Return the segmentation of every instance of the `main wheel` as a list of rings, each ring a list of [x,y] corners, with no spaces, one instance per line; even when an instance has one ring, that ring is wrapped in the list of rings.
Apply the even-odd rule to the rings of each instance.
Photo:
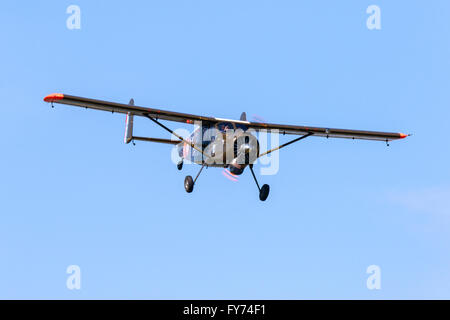
[[[265,184],[261,187],[259,197],[261,201],[265,201],[267,198],[269,194],[270,189],[269,185]]]
[[[185,178],[184,185],[186,192],[191,193],[193,191],[194,183],[193,178],[190,176],[186,176]]]

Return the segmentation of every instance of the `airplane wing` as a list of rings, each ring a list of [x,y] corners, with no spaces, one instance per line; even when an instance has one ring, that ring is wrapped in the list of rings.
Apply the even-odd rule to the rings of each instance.
[[[81,107],[90,109],[94,109],[112,112],[122,113],[126,114],[131,113],[138,116],[151,117],[158,119],[173,121],[192,124],[196,121],[219,122],[214,118],[194,115],[162,110],[154,108],[149,108],[119,103],[104,101],[68,95],[59,93],[47,95],[43,100],[47,102],[63,104]]]
[[[283,134],[304,135],[309,134],[315,136],[331,138],[342,138],[372,140],[387,141],[402,139],[409,135],[401,133],[372,131],[316,127],[251,122],[240,120],[234,120],[195,115],[144,107],[80,97],[57,93],[48,95],[43,100],[47,102],[63,104],[118,113],[131,114],[139,116],[150,117],[159,120],[159,119],[184,123],[192,124],[196,121],[201,121],[210,123],[227,122],[243,125],[256,131],[265,130],[279,130],[279,133]]]

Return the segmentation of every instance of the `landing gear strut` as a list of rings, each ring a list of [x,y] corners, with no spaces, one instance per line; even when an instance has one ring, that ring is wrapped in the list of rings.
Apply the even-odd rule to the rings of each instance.
[[[253,170],[253,164],[250,164],[249,167],[251,171],[253,177],[259,190],[259,197],[261,201],[265,201],[267,198],[269,194],[270,189],[269,185],[265,184],[260,188],[257,180]]]
[[[206,164],[207,163],[203,163],[201,168],[194,180],[192,177],[193,176],[186,176],[185,179],[184,184],[186,192],[190,193],[193,191],[194,185],[199,176]]]

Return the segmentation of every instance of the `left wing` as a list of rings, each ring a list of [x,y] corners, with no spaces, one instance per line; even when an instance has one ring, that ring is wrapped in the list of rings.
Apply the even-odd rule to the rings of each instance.
[[[48,95],[44,99],[45,102],[57,103],[81,107],[106,111],[122,113],[126,114],[131,113],[138,116],[151,117],[158,119],[180,122],[187,123],[194,123],[194,121],[218,122],[215,118],[194,115],[162,110],[159,109],[142,107],[132,105],[85,98],[58,93]]]

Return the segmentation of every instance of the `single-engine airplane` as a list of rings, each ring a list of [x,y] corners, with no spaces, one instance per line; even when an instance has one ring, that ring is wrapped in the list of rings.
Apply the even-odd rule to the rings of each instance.
[[[261,188],[253,171],[253,164],[259,158],[305,138],[312,136],[331,138],[345,138],[383,141],[387,143],[392,140],[403,139],[409,135],[399,133],[313,127],[252,122],[247,121],[245,111],[241,115],[240,120],[234,120],[195,115],[144,107],[135,106],[133,98],[126,104],[104,101],[57,93],[48,95],[44,98],[44,102],[63,104],[86,108],[126,114],[125,143],[129,143],[135,140],[163,143],[176,145],[180,159],[177,165],[178,170],[182,169],[184,160],[189,160],[202,166],[194,180],[190,175],[185,177],[184,184],[185,189],[188,193],[192,192],[195,184],[204,167],[217,167],[228,168],[233,175],[240,175],[248,165],[259,191],[259,197],[261,201],[266,201],[270,188],[266,183]],[[143,116],[175,136],[178,140],[133,136],[133,116]],[[276,133],[298,135],[295,139],[269,150],[260,153],[258,139],[251,133],[269,130]],[[190,124],[200,124],[198,128],[188,137],[181,136],[159,121],[164,120]]]

